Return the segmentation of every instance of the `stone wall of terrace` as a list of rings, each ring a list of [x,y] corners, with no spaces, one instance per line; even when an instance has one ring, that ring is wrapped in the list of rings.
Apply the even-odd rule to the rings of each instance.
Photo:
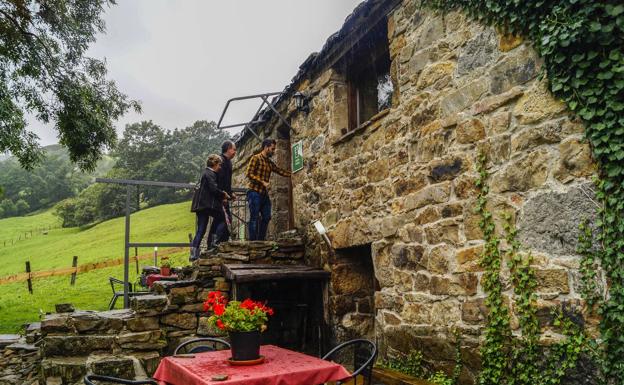
[[[187,339],[205,336],[221,336],[221,331],[208,325],[209,314],[204,312],[203,303],[209,291],[218,290],[229,296],[230,285],[221,274],[220,264],[295,264],[303,258],[303,242],[291,234],[290,238],[281,239],[275,242],[233,242],[222,244],[215,254],[202,253],[201,258],[183,272],[184,279],[180,281],[161,281],[153,284],[153,294],[131,298],[131,309],[104,311],[74,310],[72,306],[58,307],[57,313],[46,315],[40,324],[32,324],[25,337],[0,350],[0,385],[17,385],[38,383],[42,385],[82,385],[83,377],[88,373],[108,375],[131,379],[149,377],[154,373],[162,357],[173,353],[174,348]]]

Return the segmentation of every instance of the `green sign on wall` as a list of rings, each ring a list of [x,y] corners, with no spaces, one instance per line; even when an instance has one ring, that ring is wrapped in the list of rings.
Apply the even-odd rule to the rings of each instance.
[[[303,159],[303,145],[302,140],[293,144],[291,150],[291,154],[292,160],[291,169],[293,173],[303,169],[304,160]]]

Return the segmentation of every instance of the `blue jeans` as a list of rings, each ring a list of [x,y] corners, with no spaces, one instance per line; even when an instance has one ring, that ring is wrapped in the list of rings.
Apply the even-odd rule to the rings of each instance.
[[[252,190],[247,192],[247,198],[250,212],[249,229],[249,240],[265,240],[267,230],[271,217],[271,202],[268,194],[262,194]]]

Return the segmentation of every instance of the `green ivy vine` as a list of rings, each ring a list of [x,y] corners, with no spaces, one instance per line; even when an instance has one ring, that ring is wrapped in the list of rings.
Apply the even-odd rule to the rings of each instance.
[[[492,214],[487,208],[487,196],[489,189],[487,184],[486,157],[483,153],[478,153],[476,166],[479,176],[475,184],[479,192],[475,209],[480,217],[479,225],[482,231],[485,243],[480,262],[484,270],[483,287],[487,294],[485,303],[488,310],[485,333],[485,341],[481,348],[482,368],[479,378],[479,385],[559,385],[569,369],[575,368],[581,354],[590,351],[590,342],[582,327],[572,322],[571,317],[563,314],[563,310],[556,310],[552,326],[565,336],[562,340],[547,347],[539,347],[540,327],[537,316],[536,276],[531,265],[532,259],[531,255],[523,257],[520,251],[520,243],[510,214],[506,214],[504,227],[506,247],[501,253],[501,242],[496,233],[496,229]],[[503,299],[503,286],[501,278],[501,261],[506,259],[514,294],[510,301],[514,303],[520,331],[519,336],[511,333],[509,305]],[[540,360],[542,354],[547,354],[548,360]]]
[[[482,281],[483,290],[487,293],[485,302],[488,312],[487,323],[485,331],[485,341],[481,348],[482,370],[480,375],[482,384],[503,384],[506,372],[508,343],[511,335],[510,328],[510,319],[508,310],[503,301],[503,286],[500,276],[501,264],[500,241],[495,232],[495,224],[491,213],[487,208],[487,197],[489,190],[487,183],[488,174],[486,168],[486,156],[479,152],[477,160],[477,171],[480,175],[475,183],[478,190],[478,196],[475,211],[481,218],[479,224],[485,242],[480,264],[485,270]]]
[[[533,379],[540,377],[537,365],[538,357],[539,324],[536,313],[536,302],[537,298],[535,291],[537,285],[535,274],[531,266],[532,258],[530,254],[525,258],[519,253],[520,243],[517,239],[517,230],[513,225],[511,215],[506,213],[504,227],[508,248],[506,252],[506,257],[511,275],[511,281],[514,287],[514,301],[516,306],[519,324],[522,335],[517,341],[517,348],[512,350],[511,359],[514,364],[511,369],[510,385],[533,385]]]
[[[593,155],[600,168],[597,197],[602,204],[597,225],[596,240],[602,247],[596,256],[605,273],[609,286],[609,295],[600,306],[601,323],[600,327],[604,354],[603,365],[603,374],[607,380],[616,383],[624,383],[624,342],[622,338],[624,334],[624,5],[621,0],[539,0],[531,1],[509,0],[425,0],[422,4],[443,11],[461,10],[480,22],[495,26],[505,33],[526,37],[544,60],[544,69],[549,81],[550,90],[583,120]]]
[[[587,304],[589,313],[593,313],[595,305],[601,303],[603,300],[597,274],[599,270],[598,260],[599,256],[599,252],[594,246],[595,238],[591,227],[586,218],[579,225],[579,233],[577,251],[581,256],[581,260],[579,270],[581,277],[581,294]]]

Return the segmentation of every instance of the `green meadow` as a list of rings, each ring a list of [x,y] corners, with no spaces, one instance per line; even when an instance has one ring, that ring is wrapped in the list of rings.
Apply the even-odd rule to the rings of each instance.
[[[120,258],[124,255],[123,243],[125,218],[116,218],[88,228],[58,228],[59,221],[49,210],[35,215],[0,220],[0,277],[25,272],[25,262],[30,260],[32,272],[71,267],[72,256],[78,256],[78,265]],[[0,333],[11,333],[19,331],[23,324],[39,320],[39,314],[54,311],[54,304],[70,302],[80,309],[105,310],[112,295],[108,277],[123,278],[123,264],[78,274],[75,286],[70,286],[70,275],[33,279],[33,294],[29,294],[26,281],[0,285]],[[195,216],[189,212],[190,202],[164,205],[139,211],[131,216],[131,242],[188,242],[188,233],[194,232]],[[175,267],[188,264],[188,251],[174,253],[170,258]],[[137,277],[134,261],[131,261],[130,279],[133,283]],[[35,229],[49,226],[53,228],[45,234]],[[138,249],[139,254],[153,253],[153,249]],[[3,246],[5,240],[14,239],[14,245]],[[151,260],[141,260],[139,266],[152,264]],[[29,232],[28,238],[24,240],[24,232]],[[118,308],[123,301],[119,299],[117,303]],[[20,233],[22,239],[15,242]],[[31,228],[34,234],[30,239]]]

